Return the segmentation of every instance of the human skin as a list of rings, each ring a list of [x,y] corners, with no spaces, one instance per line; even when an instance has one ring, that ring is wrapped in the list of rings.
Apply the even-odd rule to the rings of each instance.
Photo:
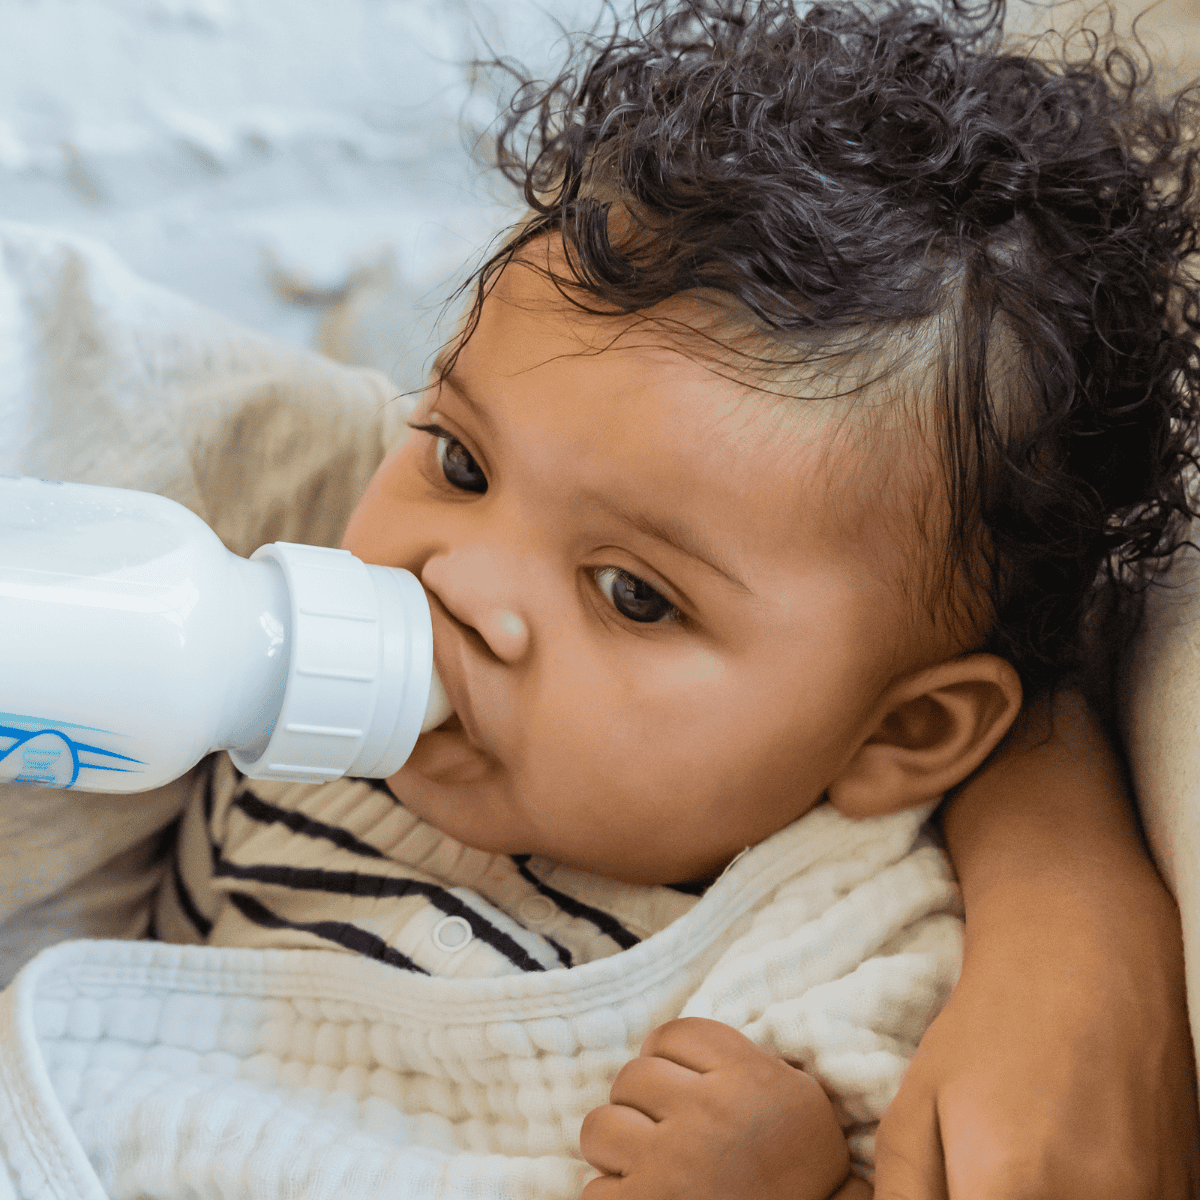
[[[604,1173],[584,1187],[580,1200],[721,1200],[736,1196],[798,1200],[849,1200],[859,1189],[846,1187],[849,1164],[848,1148],[830,1101],[812,1076],[762,1052],[740,1032],[710,1019],[684,1018],[658,1027],[645,1042],[640,1055],[621,1070],[612,1086],[611,1103],[588,1114],[579,1139],[584,1158]]]
[[[872,540],[860,505],[871,492],[869,464],[844,458],[856,444],[839,442],[820,410],[787,414],[632,322],[619,328],[583,320],[526,276],[517,291],[496,291],[456,367],[455,385],[431,392],[413,420],[428,427],[382,467],[351,521],[345,544],[365,559],[414,569],[431,593],[438,664],[460,716],[425,738],[392,787],[408,807],[470,845],[506,852],[537,853],[618,878],[659,883],[704,876],[827,796],[856,816],[926,799],[959,781],[985,756],[1016,709],[1012,670],[986,655],[965,655],[915,626],[891,571],[899,574],[894,539]],[[930,1090],[973,1056],[961,1026],[958,1039],[937,1039],[899,1103],[927,1112]],[[740,1046],[725,1068],[728,1078],[775,1069],[779,1114],[812,1104],[812,1091],[793,1088],[770,1057]],[[937,1127],[916,1128],[912,1154],[940,1153]],[[987,963],[991,936],[1002,946],[1013,931],[996,919],[973,961]],[[614,601],[638,602],[662,620],[630,621]],[[970,1146],[949,1129],[947,1149],[970,1164]],[[975,969],[955,995],[970,997],[987,971]],[[679,547],[689,529],[703,557]],[[1080,1096],[1063,1087],[1059,1099],[1078,1105]]]
[[[407,808],[465,843],[491,852],[536,854],[618,880],[662,884],[711,876],[741,851],[786,826],[824,798],[856,817],[923,803],[969,773],[997,742],[1018,709],[1021,691],[1011,666],[988,654],[965,654],[944,629],[924,629],[900,580],[908,548],[864,517],[863,456],[839,442],[847,425],[810,405],[780,406],[683,352],[641,321],[580,315],[536,271],[519,264],[504,272],[450,378],[431,390],[412,419],[419,432],[380,467],[352,517],[343,544],[366,561],[409,568],[431,597],[436,666],[457,715],[423,738],[390,786]],[[904,438],[880,433],[879,456],[893,467],[907,455]]]
[[[1036,703],[996,754],[946,805],[944,824],[963,884],[968,933],[963,974],[947,1006],[929,1029],[877,1133],[875,1200],[1181,1200],[1200,1195],[1200,1135],[1183,982],[1179,914],[1144,852],[1116,758],[1082,699],[1066,691]],[[827,1118],[798,1071],[766,1058],[732,1029],[715,1041],[693,1019],[660,1027],[641,1052],[670,1061],[677,1087],[666,1095],[661,1076],[639,1091],[644,1070],[618,1080],[609,1108],[595,1111],[584,1128],[583,1149],[595,1166],[626,1166],[588,1185],[582,1200],[694,1200],[711,1180],[753,1179],[755,1187],[711,1194],[793,1200],[816,1193],[800,1164],[811,1163]],[[848,1178],[834,1200],[871,1197],[869,1184]],[[780,1125],[793,1131],[783,1145],[794,1153],[781,1153]],[[702,1079],[721,1082],[721,1090],[699,1088]],[[828,1170],[838,1164],[826,1149]]]
[[[1033,707],[994,758],[946,806],[943,826],[964,894],[967,933],[963,974],[947,1006],[930,1027],[879,1129],[875,1200],[1180,1200],[1200,1195],[1200,1144],[1192,1047],[1187,1023],[1179,914],[1145,852],[1115,754],[1081,698],[1068,692]]]

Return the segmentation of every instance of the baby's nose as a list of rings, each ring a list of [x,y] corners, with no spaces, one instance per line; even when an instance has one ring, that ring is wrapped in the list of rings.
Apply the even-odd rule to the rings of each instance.
[[[487,555],[450,554],[433,556],[427,561],[420,574],[421,582],[458,622],[474,630],[501,662],[514,663],[524,657],[529,650],[531,638],[529,625],[508,598],[512,589],[505,584],[512,577]]]
[[[528,647],[529,639],[528,626],[521,616],[509,609],[497,608],[492,615],[493,628],[490,634],[483,634],[500,658],[510,661],[518,659],[524,655]]]

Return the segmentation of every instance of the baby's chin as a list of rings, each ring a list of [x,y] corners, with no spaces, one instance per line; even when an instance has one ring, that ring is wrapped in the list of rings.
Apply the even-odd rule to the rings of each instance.
[[[630,838],[628,831],[612,832],[608,839],[594,820],[572,837],[563,820],[541,821],[532,818],[513,795],[514,782],[505,766],[493,756],[471,744],[456,714],[436,729],[422,735],[405,766],[386,780],[390,790],[405,809],[463,845],[489,854],[534,856],[620,883],[644,886],[680,885],[716,876],[737,852],[710,846],[690,854],[647,845],[648,839]]]
[[[403,807],[437,829],[469,847],[491,853],[509,854],[531,853],[517,827],[521,824],[510,802],[505,770],[495,759],[471,746],[454,725],[458,718],[452,718],[443,726],[420,737],[412,755],[402,769],[387,779],[389,789]]]

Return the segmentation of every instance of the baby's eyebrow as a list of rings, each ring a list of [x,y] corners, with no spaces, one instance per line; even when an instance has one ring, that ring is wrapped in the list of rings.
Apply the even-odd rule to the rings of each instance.
[[[618,519],[643,533],[664,543],[707,566],[746,594],[753,594],[752,590],[740,575],[712,546],[705,542],[699,533],[669,518],[651,516],[646,513],[625,508],[605,496],[597,497],[598,504]],[[444,374],[445,356],[440,353],[433,362],[432,371],[433,377],[452,390],[459,399],[489,431],[494,431],[494,424],[487,408],[471,395],[464,382],[452,372]]]
[[[668,517],[655,517],[643,512],[624,508],[607,497],[601,497],[598,504],[618,519],[649,536],[663,542],[689,557],[697,560],[725,578],[737,588],[748,594],[753,594],[752,590],[738,573],[698,532]]]
[[[448,387],[486,429],[491,434],[495,429],[494,421],[484,405],[472,395],[464,382],[452,371],[443,375],[443,359],[440,354],[434,361],[432,369],[432,377],[435,383]]]

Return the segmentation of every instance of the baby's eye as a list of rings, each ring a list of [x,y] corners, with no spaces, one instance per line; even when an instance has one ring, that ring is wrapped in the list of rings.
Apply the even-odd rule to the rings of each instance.
[[[438,438],[437,447],[437,460],[447,480],[455,487],[466,491],[480,493],[486,492],[488,485],[487,478],[470,453],[460,441],[451,435],[444,435]]]
[[[596,582],[602,592],[622,616],[639,623],[654,623],[677,619],[680,610],[646,582],[626,571],[615,567],[602,567],[595,571]]]
[[[487,491],[488,481],[479,465],[461,441],[440,426],[433,424],[411,426],[436,437],[436,455],[438,464],[448,482],[454,487],[468,492],[483,493]]]

